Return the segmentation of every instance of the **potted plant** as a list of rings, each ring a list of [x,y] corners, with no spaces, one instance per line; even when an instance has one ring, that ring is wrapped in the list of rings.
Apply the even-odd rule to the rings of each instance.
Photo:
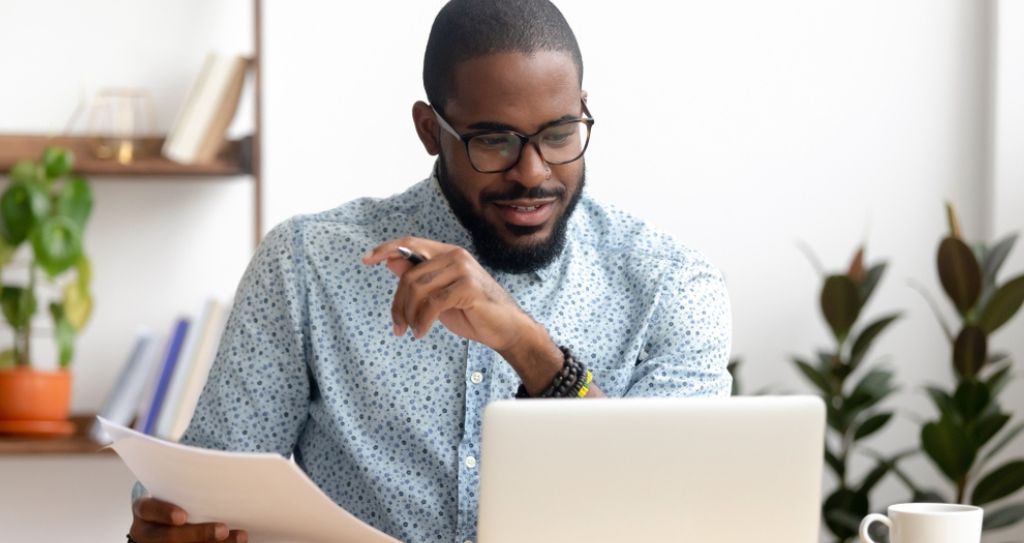
[[[865,325],[858,325],[864,309],[885,273],[886,263],[866,264],[864,246],[856,251],[847,271],[827,274],[812,253],[807,252],[823,279],[820,295],[820,309],[834,341],[831,347],[818,350],[813,357],[794,356],[793,362],[802,374],[816,389],[826,403],[828,432],[825,449],[825,462],[835,475],[836,487],[823,503],[822,512],[825,525],[839,543],[856,539],[860,520],[871,511],[870,494],[876,486],[890,471],[898,456],[877,458],[874,468],[857,481],[853,480],[849,467],[856,452],[866,453],[862,442],[884,428],[894,416],[893,412],[878,406],[898,388],[893,383],[894,372],[879,365],[868,367],[868,352],[875,341],[889,326],[900,318],[900,313],[889,313]]]
[[[74,430],[67,420],[70,402],[71,384],[70,368],[76,334],[83,328],[91,313],[93,303],[90,291],[90,263],[83,250],[83,235],[93,204],[91,188],[83,177],[72,174],[73,156],[67,149],[48,147],[39,161],[25,160],[17,162],[10,170],[10,183],[0,195],[0,271],[3,283],[0,293],[0,306],[4,319],[13,331],[13,345],[0,353],[0,433],[35,434],[66,434]],[[47,309],[57,347],[59,368],[54,371],[45,371],[33,368],[32,347],[33,318],[44,305]]]
[[[951,368],[954,379],[952,389],[929,385],[926,390],[936,409],[936,418],[925,423],[920,432],[921,449],[950,483],[948,491],[936,494],[944,501],[985,506],[984,530],[991,530],[1009,526],[1024,520],[1024,502],[1019,501],[1024,485],[1024,458],[1012,458],[993,468],[1000,452],[1024,430],[1024,422],[1013,422],[1014,416],[1000,404],[999,397],[1010,377],[1012,361],[1007,354],[990,352],[990,336],[1015,316],[1024,304],[1024,273],[1000,283],[997,276],[1016,240],[1016,235],[1010,235],[993,245],[981,244],[970,245],[964,241],[953,206],[946,204],[950,232],[940,243],[937,256],[938,273],[944,292],[952,303],[959,318],[958,328],[951,327],[941,315],[936,304],[923,288],[918,287],[928,300],[951,348]]]

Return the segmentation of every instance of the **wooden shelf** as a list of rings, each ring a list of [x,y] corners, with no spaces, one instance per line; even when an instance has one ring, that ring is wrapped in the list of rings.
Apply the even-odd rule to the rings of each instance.
[[[102,445],[90,439],[88,435],[89,428],[95,419],[94,415],[83,415],[79,416],[72,416],[70,420],[76,428],[75,434],[67,437],[48,438],[30,437],[20,437],[0,435],[0,457],[14,455],[64,454],[81,455],[105,455],[114,453],[111,449],[101,450]]]
[[[141,179],[149,177],[208,177],[241,175],[252,173],[252,138],[228,142],[221,154],[213,162],[193,165],[180,164],[159,156],[158,151],[162,147],[163,138],[145,138],[141,140],[141,146],[152,151],[127,164],[122,164],[116,161],[96,158],[92,153],[93,144],[91,138],[72,136],[51,137],[40,135],[0,135],[0,173],[7,173],[16,161],[23,159],[38,159],[45,147],[56,144],[70,149],[75,155],[74,171],[87,176],[137,177]]]

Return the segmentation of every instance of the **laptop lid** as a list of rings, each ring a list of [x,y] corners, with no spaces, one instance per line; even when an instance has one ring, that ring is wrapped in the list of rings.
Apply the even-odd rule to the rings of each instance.
[[[493,402],[486,408],[483,422],[478,537],[480,543],[665,541],[732,543],[767,542],[814,543],[818,540],[825,417],[824,403],[814,396],[679,399],[531,400]]]

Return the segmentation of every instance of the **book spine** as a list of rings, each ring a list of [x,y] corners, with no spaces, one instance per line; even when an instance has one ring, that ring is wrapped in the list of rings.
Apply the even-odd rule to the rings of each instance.
[[[177,322],[173,331],[153,399],[148,412],[146,421],[143,427],[143,432],[147,434],[152,435],[163,404],[164,398],[171,380],[189,324],[188,318],[181,318]]]

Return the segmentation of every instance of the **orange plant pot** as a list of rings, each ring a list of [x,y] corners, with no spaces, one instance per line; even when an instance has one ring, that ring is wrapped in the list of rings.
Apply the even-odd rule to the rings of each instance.
[[[0,370],[0,421],[27,421],[38,422],[67,421],[69,413],[72,380],[71,372],[66,370],[50,371],[39,371],[28,368],[19,367],[11,370]]]

